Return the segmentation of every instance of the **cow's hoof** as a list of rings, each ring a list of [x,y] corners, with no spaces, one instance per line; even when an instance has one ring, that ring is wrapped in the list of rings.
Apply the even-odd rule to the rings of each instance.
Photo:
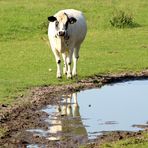
[[[77,73],[74,69],[72,72],[72,76],[76,76],[77,74]]]
[[[63,77],[61,75],[57,75],[57,78],[60,79]]]
[[[57,78],[60,78],[58,79],[62,78],[62,74],[59,72],[57,72]]]
[[[77,77],[79,75],[75,74],[72,74],[73,77]]]
[[[67,79],[72,79],[72,74],[67,74]]]

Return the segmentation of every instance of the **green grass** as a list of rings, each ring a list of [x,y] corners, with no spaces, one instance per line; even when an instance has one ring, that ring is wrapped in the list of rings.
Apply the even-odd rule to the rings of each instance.
[[[12,104],[17,96],[22,94],[24,89],[36,86],[71,83],[75,80],[66,80],[66,78],[60,81],[56,79],[56,66],[53,54],[46,43],[40,38],[47,37],[46,28],[41,29],[47,21],[47,17],[53,14],[60,9],[73,8],[78,9],[83,11],[86,17],[88,25],[88,33],[85,41],[82,46],[80,53],[80,58],[78,66],[78,73],[80,79],[91,75],[98,74],[115,73],[133,71],[140,71],[148,68],[148,18],[148,4],[147,0],[131,0],[127,1],[123,0],[115,1],[117,0],[83,0],[79,1],[69,0],[67,3],[67,0],[41,0],[43,1],[33,0],[30,1],[26,0],[0,0],[0,103]],[[111,27],[109,20],[112,16],[112,14],[116,9],[130,12],[134,17],[134,21],[140,25],[140,27],[128,29],[118,29]],[[50,73],[48,70],[49,68],[53,70]]]
[[[106,143],[101,145],[100,148],[147,148],[148,146],[148,133],[146,132],[145,131],[142,135],[142,136],[135,138],[129,138],[122,140],[110,143]]]

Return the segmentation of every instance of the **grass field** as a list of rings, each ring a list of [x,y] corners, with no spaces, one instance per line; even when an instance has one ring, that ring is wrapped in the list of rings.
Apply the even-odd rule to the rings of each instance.
[[[82,46],[80,53],[80,58],[78,68],[79,79],[92,75],[97,74],[115,73],[133,71],[140,71],[148,68],[148,12],[147,14],[148,4],[147,0],[94,0],[83,0],[79,1],[69,0],[67,3],[67,0],[44,0],[40,1],[36,0],[12,0],[0,0],[0,103],[10,104],[15,100],[16,96],[21,95],[25,89],[30,87],[46,85],[71,83],[76,80],[67,80],[64,78],[60,81],[56,79],[56,66],[54,57],[48,46],[41,38],[43,37],[47,38],[47,17],[53,14],[60,9],[73,8],[78,9],[83,11],[86,17],[88,26],[88,31],[86,39]],[[139,27],[131,28],[119,29],[111,27],[109,20],[112,16],[112,14],[116,9],[125,11],[132,14],[134,17],[134,21],[139,24]],[[48,70],[49,68],[53,70],[50,73]]]

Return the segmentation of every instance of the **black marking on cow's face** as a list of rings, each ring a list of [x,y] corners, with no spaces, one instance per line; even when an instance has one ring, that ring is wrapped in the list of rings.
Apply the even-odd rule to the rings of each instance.
[[[68,24],[73,24],[78,20],[76,18],[72,17],[69,18],[68,14],[64,12],[64,13],[67,17],[67,22],[65,23],[65,27],[66,31],[68,28]]]
[[[68,20],[65,25],[65,28],[67,31],[68,27]]]

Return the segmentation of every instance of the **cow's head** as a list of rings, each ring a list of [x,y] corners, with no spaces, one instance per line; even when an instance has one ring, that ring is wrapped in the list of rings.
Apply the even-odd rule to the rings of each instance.
[[[72,17],[68,17],[68,15],[67,14],[63,12],[64,13],[61,13],[55,17],[56,16],[49,16],[48,19],[50,22],[54,22],[55,24],[55,28],[57,32],[56,35],[62,37],[63,35],[63,37],[67,34],[67,30],[69,26],[69,24],[73,24],[77,21],[76,18]]]

